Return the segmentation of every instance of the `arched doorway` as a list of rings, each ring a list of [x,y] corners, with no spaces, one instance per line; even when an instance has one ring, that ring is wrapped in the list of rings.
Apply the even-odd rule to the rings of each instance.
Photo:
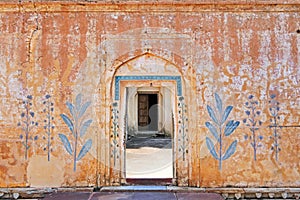
[[[145,53],[130,60],[118,67],[114,75],[113,82],[111,90],[114,101],[112,104],[111,114],[110,145],[112,174],[115,178],[120,177],[122,183],[128,183],[128,178],[149,179],[169,179],[174,184],[185,185],[188,175],[188,136],[187,132],[188,126],[187,119],[187,115],[182,112],[187,112],[184,102],[183,77],[177,66],[166,60],[149,53]],[[161,158],[161,160],[168,160],[167,164],[163,162],[161,164],[148,170],[148,168],[138,175],[130,173],[128,160],[127,141],[138,135],[146,137],[147,143],[151,148],[150,143],[158,137],[166,137],[164,141],[163,147],[159,149],[160,153],[157,155],[163,155],[163,152],[170,152],[168,159]],[[155,162],[160,161],[154,152],[150,155],[142,157]],[[135,163],[141,163],[148,167],[150,164],[144,163],[140,160]],[[149,141],[146,135],[151,136]],[[167,169],[171,169],[167,172],[162,171]],[[182,179],[185,184],[180,184]],[[142,119],[144,116],[149,119]]]
[[[137,182],[147,179],[154,183],[154,180],[170,184],[175,176],[173,163],[174,147],[173,138],[174,140],[174,121],[175,97],[172,93],[175,87],[170,88],[164,85],[164,79],[158,80],[152,80],[149,76],[149,80],[144,82],[150,82],[149,87],[145,87],[146,84],[137,83],[137,86],[126,87],[126,93],[125,128],[125,136],[126,138],[124,142],[125,148],[125,153],[124,157],[125,161],[125,173],[126,181]],[[174,85],[173,82],[170,86]]]

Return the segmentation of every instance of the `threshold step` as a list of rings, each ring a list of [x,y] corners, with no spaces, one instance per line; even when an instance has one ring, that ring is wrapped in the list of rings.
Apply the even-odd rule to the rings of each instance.
[[[129,191],[127,192],[142,191],[151,191],[149,192],[158,191],[168,191],[168,190],[167,186],[148,185],[131,185],[129,186],[108,186],[100,188],[100,192],[122,192]]]

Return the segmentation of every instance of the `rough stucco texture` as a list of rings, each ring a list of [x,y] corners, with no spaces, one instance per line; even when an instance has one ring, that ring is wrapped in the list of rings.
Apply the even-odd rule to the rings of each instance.
[[[111,111],[114,91],[113,78],[114,74],[135,75],[137,66],[125,66],[127,61],[146,54],[145,63],[138,61],[146,76],[151,70],[151,63],[162,59],[178,68],[176,75],[181,75],[183,84],[183,95],[186,100],[188,122],[187,159],[178,163],[178,182],[199,187],[240,186],[272,186],[300,186],[300,145],[300,21],[299,6],[293,5],[281,8],[268,6],[269,12],[256,9],[254,3],[248,11],[237,5],[233,10],[230,6],[211,7],[212,11],[208,11],[209,7],[192,7],[181,5],[177,12],[172,4],[158,5],[154,8],[146,4],[139,12],[134,4],[123,6],[100,7],[97,3],[84,6],[73,4],[29,4],[22,5],[9,7],[3,3],[0,8],[0,187],[33,186],[96,186],[114,184],[120,184],[121,174],[111,166],[112,147],[111,124],[113,115]],[[221,98],[223,111],[229,106],[233,106],[227,120],[239,121],[239,125],[233,132],[222,138],[223,156],[227,148],[233,151],[221,161],[213,157],[214,151],[207,140],[211,140],[219,156],[220,141],[213,136],[206,123],[215,124],[206,106],[211,106],[217,116],[220,103],[216,102],[216,93]],[[74,120],[72,131],[65,115]],[[236,140],[236,146],[229,147]],[[221,131],[225,130],[225,123]]]

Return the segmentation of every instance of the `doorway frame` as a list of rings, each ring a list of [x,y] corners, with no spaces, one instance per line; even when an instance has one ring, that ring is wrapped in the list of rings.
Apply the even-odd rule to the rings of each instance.
[[[149,134],[153,134],[160,133],[165,130],[162,124],[162,119],[167,119],[169,111],[174,112],[176,102],[174,102],[176,95],[172,94],[171,87],[164,87],[166,86],[158,87],[142,87],[134,85],[134,86],[125,87],[125,94],[121,95],[120,101],[122,102],[122,96],[125,96],[126,102],[125,101],[126,106],[125,111],[125,130],[124,151],[124,169],[126,184],[156,184],[169,185],[174,183],[173,179],[176,176],[174,162],[174,122],[173,115],[169,115],[170,117],[168,119],[171,124],[172,129],[167,129],[171,139],[170,143],[171,147],[171,153],[169,158],[171,162],[169,164],[172,169],[171,176],[167,177],[160,177],[150,178],[150,176],[140,177],[127,177],[127,165],[126,167],[127,159],[127,148],[126,144],[128,132],[132,132],[132,128],[128,128],[135,124],[137,127],[134,129],[136,133],[143,133],[147,134],[147,130],[141,132],[138,126],[138,99],[138,95],[143,94],[155,94],[157,99],[157,103],[159,106],[157,109],[157,117],[161,118],[156,120],[160,124],[157,124],[157,131],[149,130]],[[164,111],[163,106],[163,98],[167,98],[172,101],[170,110]],[[134,123],[129,125],[127,121],[135,121]],[[176,84],[172,83],[172,87],[175,91],[175,85]],[[133,110],[131,114],[127,113],[128,110]],[[129,107],[130,104],[133,107]],[[131,117],[128,116],[131,115]]]
[[[185,162],[187,164],[185,160],[179,161],[182,156],[180,151],[185,152],[185,150],[180,150],[179,143],[181,143],[182,138],[179,134],[178,128],[179,129],[178,123],[180,116],[178,113],[178,102],[183,99],[182,92],[182,80],[181,76],[171,76],[167,75],[163,76],[150,75],[122,76],[119,75],[114,77],[114,99],[112,112],[117,111],[114,113],[119,113],[115,118],[112,114],[113,124],[112,130],[118,134],[112,134],[111,145],[111,161],[113,169],[113,173],[116,177],[119,173],[121,183],[126,184],[126,176],[125,143],[126,134],[124,130],[126,125],[125,121],[125,117],[126,103],[126,87],[131,84],[135,86],[144,87],[148,86],[152,84],[153,88],[158,86],[156,84],[164,85],[172,91],[174,91],[173,99],[174,109],[173,113],[174,117],[173,116],[174,121],[173,130],[174,132],[172,140],[173,144],[172,152],[173,166],[173,175],[172,184],[177,186],[178,180],[178,176],[177,171],[183,166],[182,162]]]

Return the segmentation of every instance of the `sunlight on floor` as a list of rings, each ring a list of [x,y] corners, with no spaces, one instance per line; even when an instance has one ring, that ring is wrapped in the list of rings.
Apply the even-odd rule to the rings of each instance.
[[[129,178],[172,178],[173,176],[172,152],[172,149],[165,149],[149,147],[143,147],[136,149],[126,149],[126,177]]]

